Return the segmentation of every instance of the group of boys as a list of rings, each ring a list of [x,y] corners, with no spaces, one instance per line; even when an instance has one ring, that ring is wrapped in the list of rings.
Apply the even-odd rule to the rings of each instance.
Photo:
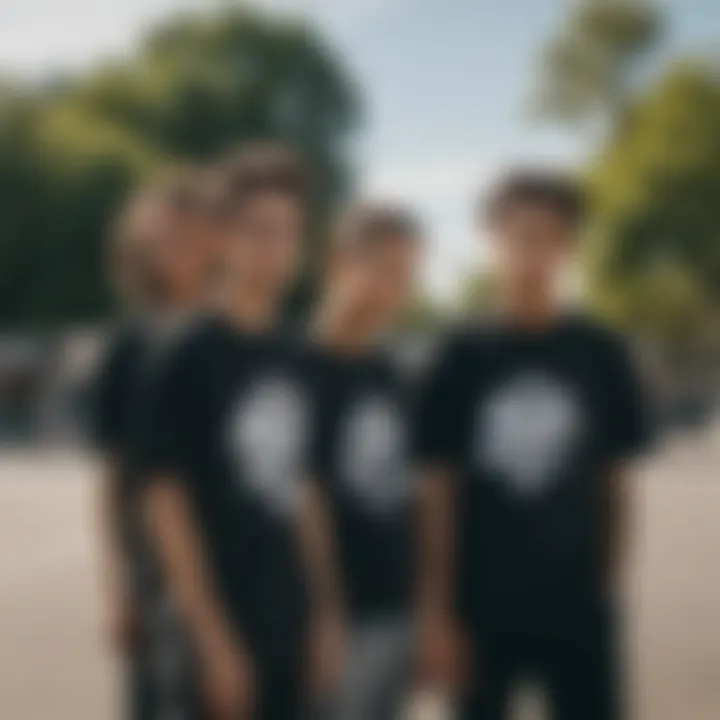
[[[108,350],[98,381],[95,429],[104,452],[102,509],[112,639],[128,661],[129,716],[143,720],[390,720],[405,717],[411,698],[423,694],[461,718],[508,719],[518,685],[530,678],[542,688],[551,717],[561,720],[615,720],[623,714],[617,611],[627,519],[626,462],[644,447],[648,432],[642,393],[623,344],[615,335],[562,305],[560,291],[585,212],[576,184],[560,175],[532,170],[510,173],[482,201],[475,221],[490,237],[499,302],[491,316],[451,330],[419,377],[400,367],[390,332],[414,298],[426,238],[414,212],[383,202],[356,203],[340,215],[321,263],[318,299],[306,321],[292,325],[283,320],[283,304],[298,269],[311,196],[307,171],[293,153],[279,146],[250,146],[200,174],[176,176],[140,193],[125,210],[113,233],[112,269],[130,316]]]

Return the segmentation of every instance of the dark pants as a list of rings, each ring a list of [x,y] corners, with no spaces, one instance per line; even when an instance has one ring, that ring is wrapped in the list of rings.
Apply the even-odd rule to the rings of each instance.
[[[207,711],[199,676],[195,655],[178,613],[172,609],[167,597],[147,604],[143,617],[143,642],[138,652],[131,660],[128,667],[130,688],[127,714],[128,720],[214,720]],[[304,664],[306,644],[302,622],[276,623],[277,632],[266,632],[259,639],[251,632],[245,638],[251,642],[250,647],[258,686],[255,690],[255,710],[252,720],[299,720],[304,714]],[[259,623],[248,623],[248,631],[257,630]]]
[[[563,624],[562,628],[550,630],[525,629],[470,631],[478,670],[475,685],[464,700],[462,717],[466,720],[507,720],[519,685],[527,681],[539,686],[546,701],[549,720],[620,720],[624,715],[617,627],[608,613],[589,613],[586,617]]]
[[[129,700],[124,717],[130,720],[195,720],[199,717],[198,702],[198,696],[192,682],[177,686],[171,691],[159,684],[155,675],[143,662],[133,662],[129,668]]]
[[[159,683],[156,675],[148,669],[144,663],[134,662],[130,668],[130,700],[127,714],[128,720],[214,720],[206,709],[197,673],[185,676],[183,683],[177,684],[172,689]],[[256,705],[252,720],[299,720],[304,717],[302,689],[297,673],[290,675],[278,675],[274,677],[266,677],[257,690]]]
[[[256,684],[253,697],[254,705],[252,720],[305,720],[307,711],[306,694],[305,643],[301,644],[289,634],[283,653],[276,648],[260,648],[256,645],[249,646]],[[192,705],[195,709],[195,715],[191,715],[191,720],[216,720],[207,711],[199,682],[194,682],[195,701]]]
[[[277,674],[273,677],[267,678],[265,682],[261,682],[259,690],[258,705],[253,716],[254,720],[300,720],[305,717],[306,709],[304,692],[305,686],[304,679],[296,670]]]
[[[146,608],[137,650],[128,663],[129,700],[126,713],[129,720],[194,720],[198,713],[198,695],[194,681],[195,673],[190,648],[178,616],[171,608],[165,599],[160,599]]]
[[[341,680],[336,691],[312,716],[315,720],[397,720],[410,693],[412,674],[413,630],[410,622],[403,617],[393,619],[358,622],[350,629],[348,645]]]

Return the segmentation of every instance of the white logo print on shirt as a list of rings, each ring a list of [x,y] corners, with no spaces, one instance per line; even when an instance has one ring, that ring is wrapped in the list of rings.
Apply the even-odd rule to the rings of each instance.
[[[569,459],[581,431],[583,420],[581,408],[572,390],[547,373],[537,371],[513,378],[497,390],[479,409],[476,443],[476,461],[488,468],[499,472],[504,480],[519,494],[530,495],[541,492]]]
[[[375,511],[390,511],[407,499],[409,488],[409,476],[406,458],[406,434],[399,410],[391,400],[380,396],[372,396],[363,400],[354,408],[345,425],[341,449],[343,461],[343,475],[358,498]]]
[[[229,430],[230,447],[238,465],[241,479],[264,503],[275,510],[286,513],[292,509],[297,497],[298,475],[300,471],[306,436],[306,407],[299,389],[289,380],[279,377],[261,380],[249,388],[242,396],[233,414]]]

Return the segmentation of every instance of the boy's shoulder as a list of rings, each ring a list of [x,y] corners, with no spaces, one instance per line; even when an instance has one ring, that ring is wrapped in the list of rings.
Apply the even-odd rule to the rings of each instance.
[[[129,319],[122,319],[112,326],[104,335],[103,349],[105,357],[119,356],[133,353],[139,347],[145,342],[145,335],[142,331],[140,323]]]
[[[94,368],[94,376],[102,378],[125,377],[134,372],[145,353],[147,346],[147,339],[138,324],[124,320],[107,331],[101,345]]]
[[[214,316],[198,316],[186,325],[172,340],[166,350],[161,364],[165,372],[177,375],[197,373],[203,373],[212,360],[227,342],[229,333]]]
[[[473,353],[481,352],[485,348],[489,347],[502,339],[503,332],[500,326],[491,318],[481,317],[457,321],[443,330],[435,340],[434,347],[437,354],[449,355]]]
[[[512,347],[513,334],[498,317],[488,316],[459,322],[448,328],[438,336],[432,344],[432,358],[454,359],[466,357],[475,362],[483,358],[491,358],[498,354],[502,357],[503,350],[508,344]],[[628,352],[628,344],[624,335],[601,320],[579,311],[564,316],[560,324],[560,336],[596,355],[598,361],[624,355]]]
[[[591,352],[595,353],[598,360],[620,356],[627,354],[629,344],[626,337],[621,332],[599,318],[583,313],[578,313],[569,317],[566,324],[568,330],[572,335],[574,341],[585,346]]]

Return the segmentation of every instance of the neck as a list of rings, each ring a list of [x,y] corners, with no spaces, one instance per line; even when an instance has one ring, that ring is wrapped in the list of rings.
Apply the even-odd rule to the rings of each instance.
[[[523,329],[534,330],[542,330],[554,324],[559,314],[559,307],[557,299],[552,291],[532,292],[516,292],[509,289],[501,298],[501,308],[504,315],[510,319],[512,323]]]
[[[172,298],[158,308],[159,314],[163,316],[173,318],[188,315],[194,311],[202,305],[202,300],[197,296],[192,296]]]
[[[278,304],[276,298],[253,292],[248,289],[230,289],[220,295],[219,303],[221,310],[231,322],[235,326],[242,330],[250,332],[262,332],[270,329],[275,325],[278,315]]]
[[[323,344],[342,354],[349,355],[358,355],[370,349],[374,344],[379,333],[374,324],[364,320],[359,312],[354,312],[350,309],[343,310],[326,303],[322,306],[316,315],[314,324],[315,334]]]

